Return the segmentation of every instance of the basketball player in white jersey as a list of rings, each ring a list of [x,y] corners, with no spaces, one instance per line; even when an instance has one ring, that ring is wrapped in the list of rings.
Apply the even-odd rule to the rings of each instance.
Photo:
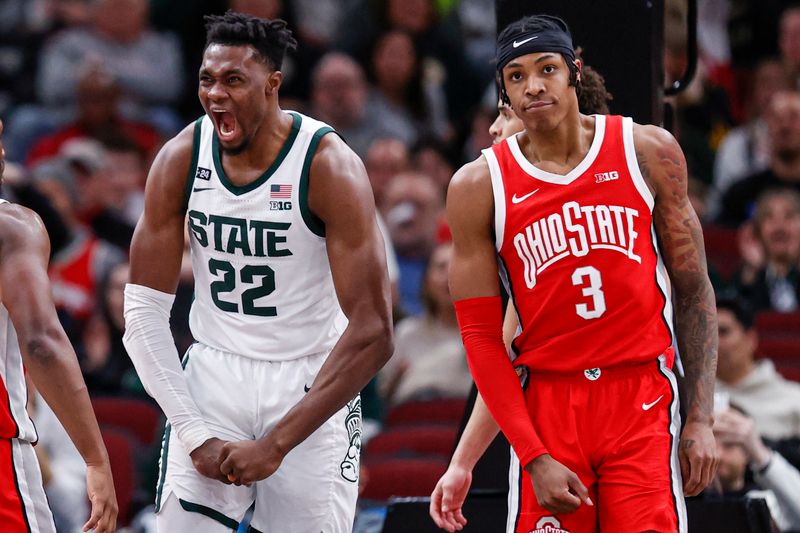
[[[147,390],[158,401],[168,418],[157,493],[158,529],[162,532],[218,532],[235,530],[248,507],[255,501],[252,530],[266,532],[350,532],[357,494],[360,441],[360,390],[391,355],[392,334],[389,287],[383,242],[377,227],[371,189],[362,162],[329,127],[307,116],[279,109],[282,56],[295,42],[285,24],[229,12],[223,16],[207,18],[207,43],[199,74],[199,97],[206,114],[166,144],[152,166],[147,184],[144,214],[136,229],[131,249],[131,280],[125,291],[125,344]],[[178,279],[186,222],[188,227],[196,289],[189,322],[196,342],[185,354],[182,368],[170,334],[168,319]]]
[[[33,447],[37,440],[36,429],[26,412],[27,394],[25,374],[29,375],[66,430],[87,465],[87,490],[92,509],[90,517],[82,530],[103,533],[115,532],[117,505],[109,461],[75,354],[58,319],[52,298],[47,272],[50,243],[44,227],[35,212],[0,199],[0,530],[4,533],[55,533],[55,526],[42,484],[42,477]],[[4,150],[0,139],[0,180],[4,169]]]

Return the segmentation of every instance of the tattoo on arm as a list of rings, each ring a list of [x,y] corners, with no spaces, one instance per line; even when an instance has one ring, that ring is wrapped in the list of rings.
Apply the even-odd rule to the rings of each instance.
[[[647,152],[637,150],[637,158],[643,176],[657,192],[653,216],[658,233],[659,243],[674,289],[674,303],[676,315],[676,335],[681,358],[686,372],[685,387],[687,406],[687,422],[707,422],[711,420],[713,409],[713,393],[717,359],[717,327],[715,297],[708,277],[701,225],[689,201],[687,191],[687,173],[684,158],[677,143],[673,140]]]

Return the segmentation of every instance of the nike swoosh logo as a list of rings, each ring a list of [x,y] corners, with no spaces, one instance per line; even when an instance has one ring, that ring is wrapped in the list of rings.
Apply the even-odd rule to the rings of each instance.
[[[306,384],[304,384],[304,389],[305,393],[308,393],[310,391],[311,387],[310,387]]]
[[[522,45],[530,41],[538,38],[538,35],[523,40],[521,41],[516,41],[516,39],[513,43],[513,48],[517,48]]]
[[[518,204],[522,202],[540,190],[538,189],[537,189],[533,191],[520,197],[517,196],[516,193],[512,196],[512,203],[514,204]]]
[[[649,410],[660,401],[663,397],[663,394],[656,399],[656,400],[649,404],[645,403],[642,404],[642,408],[645,412]]]
[[[196,187],[194,189],[193,187],[193,192],[197,192],[211,190],[215,189],[211,187],[206,188]]]

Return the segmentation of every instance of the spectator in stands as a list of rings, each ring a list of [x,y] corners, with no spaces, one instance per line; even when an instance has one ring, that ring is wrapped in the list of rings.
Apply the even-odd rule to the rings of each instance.
[[[125,136],[113,135],[102,139],[103,146],[106,151],[109,163],[112,170],[109,177],[108,185],[121,191],[121,204],[110,206],[121,222],[127,222],[132,229],[138,221],[142,213],[144,205],[144,191],[149,159],[138,144],[130,138]]]
[[[462,154],[463,159],[468,161],[478,158],[481,154],[481,150],[491,145],[493,141],[493,137],[489,130],[495,119],[495,107],[487,105],[483,105],[476,108],[472,114],[469,129],[469,135],[465,141]]]
[[[56,306],[76,321],[76,327],[81,330],[95,308],[95,292],[98,281],[110,266],[120,261],[123,255],[120,250],[97,238],[90,228],[80,220],[78,209],[88,205],[98,205],[105,194],[102,182],[94,176],[102,163],[87,151],[73,150],[62,160],[42,163],[33,171],[34,186],[49,200],[60,218],[60,223],[66,231],[67,244],[51,258],[50,275]]]
[[[686,89],[674,97],[675,109],[675,134],[685,154],[689,171],[694,176],[708,183],[712,181],[715,153],[722,138],[734,124],[728,96],[724,89],[711,79],[704,63],[700,62],[695,76]],[[687,52],[685,46],[685,39],[678,34],[672,34],[672,39],[666,39],[665,60],[665,68],[668,85],[682,76],[687,66]]]
[[[726,497],[765,498],[770,509],[770,514],[781,531],[791,531],[800,529],[800,472],[777,452],[770,449],[764,444],[757,430],[753,420],[733,407],[715,415],[714,432],[720,459],[717,476]],[[753,480],[749,482],[746,474],[748,469],[752,472]]]
[[[422,315],[409,317],[397,323],[394,354],[379,375],[380,391],[386,404],[399,404],[410,400],[448,397],[465,398],[469,392],[472,382],[458,331],[457,321],[448,286],[448,273],[452,252],[452,244],[438,245],[432,254],[426,270],[422,287],[422,297],[425,309]]]
[[[87,326],[83,336],[83,354],[82,367],[85,380],[90,393],[117,394],[124,392],[138,394],[144,394],[143,388],[122,343],[122,336],[124,332],[123,301],[123,292],[129,276],[129,264],[123,261],[110,268],[97,284],[97,309]]]
[[[729,188],[722,198],[722,206],[719,221],[725,225],[738,226],[752,215],[753,206],[756,198],[767,189],[781,186],[800,191],[800,92],[792,91],[783,91],[774,95],[767,110],[765,117],[769,133],[771,149],[770,153],[769,168],[759,173],[753,174],[743,179]]]
[[[480,97],[481,89],[491,81],[491,72],[484,67],[477,69],[483,73],[482,77],[472,69],[470,63],[466,60],[460,34],[457,13],[453,12],[445,17],[439,8],[441,3],[431,0],[389,0],[378,2],[367,0],[354,0],[342,18],[338,45],[365,64],[369,62],[369,51],[380,35],[391,29],[404,31],[412,37],[420,56],[437,62],[438,67],[445,75],[443,81],[449,117],[462,117]]]
[[[78,100],[78,81],[88,73],[108,75],[119,88],[123,113],[127,118],[147,122],[166,136],[174,134],[181,126],[181,120],[170,107],[176,104],[181,94],[183,83],[182,59],[178,42],[173,36],[154,32],[148,26],[149,0],[93,0],[90,5],[90,24],[65,30],[52,37],[41,50],[36,85],[36,90],[40,103],[47,107],[27,106],[17,109],[10,118],[9,129],[13,134],[9,140],[12,149],[10,155],[13,161],[23,161],[38,137],[51,133],[71,120]]]
[[[154,33],[148,26],[149,7],[147,0],[96,0],[92,3],[91,26],[66,31],[56,37],[43,49],[37,86],[40,98],[48,105],[73,104],[77,97],[76,88],[80,75],[86,70],[97,70],[107,72],[120,87],[124,103],[134,107],[151,122],[162,126],[163,133],[168,134],[175,130],[175,126],[158,119],[151,112],[162,106],[175,104],[180,96],[183,83],[180,49],[176,39],[170,35]]]
[[[493,62],[495,58],[495,42],[498,29],[496,21],[494,0],[461,0],[451,7],[456,13],[464,48],[465,57],[469,64],[470,68],[479,72],[482,77],[489,79],[494,76]]]
[[[716,391],[729,394],[730,403],[739,406],[752,417],[759,434],[765,438],[774,441],[800,436],[800,384],[788,381],[777,372],[772,361],[768,359],[755,360],[758,343],[758,335],[754,327],[753,316],[745,304],[735,300],[721,300],[717,302],[719,342]]]
[[[797,312],[800,302],[800,193],[790,189],[771,189],[764,192],[757,200],[752,223],[742,227],[740,238],[740,247],[743,264],[736,277],[735,284],[737,292],[749,305],[753,311],[770,310],[781,312]]]
[[[75,120],[54,133],[39,140],[32,148],[26,159],[26,164],[31,167],[43,159],[55,156],[66,142],[75,138],[92,138],[99,141],[111,137],[128,137],[138,146],[139,150],[148,155],[155,154],[160,142],[160,137],[154,128],[146,124],[126,119],[120,112],[120,89],[108,72],[99,71],[88,71],[82,75],[77,84],[76,93],[77,116]]]
[[[709,217],[714,218],[719,214],[722,194],[735,183],[748,176],[766,170],[769,164],[770,147],[768,130],[764,115],[774,94],[791,89],[790,79],[783,64],[778,59],[765,59],[757,67],[752,78],[752,89],[748,112],[750,118],[747,123],[740,125],[729,132],[719,146],[715,158],[713,183],[708,196]]]
[[[781,59],[793,81],[794,88],[800,89],[800,6],[795,5],[791,5],[781,13],[779,24],[779,32],[778,41]]]
[[[437,186],[445,193],[451,178],[455,171],[454,165],[450,160],[447,147],[444,143],[435,138],[423,138],[413,147],[412,164],[414,169],[431,177]]]
[[[444,207],[443,196],[440,190],[429,176],[420,173],[408,172],[396,176],[387,188],[381,208],[381,213],[385,220],[396,252],[399,267],[400,297],[403,310],[412,314],[419,314],[423,309],[419,293],[427,263],[435,243],[436,232]]]
[[[410,158],[407,145],[402,141],[396,138],[380,138],[374,140],[370,145],[364,161],[377,206],[382,204],[386,188],[395,176],[410,169]]]
[[[59,154],[68,164],[73,173],[77,196],[75,203],[72,207],[81,223],[91,228],[96,236],[116,246],[121,250],[127,251],[133,234],[134,224],[124,218],[123,214],[128,201],[129,187],[123,184],[130,179],[130,172],[123,168],[119,174],[113,165],[120,159],[114,159],[104,145],[96,141],[88,139],[75,139],[66,143]],[[127,139],[107,139],[115,151],[127,150]]]
[[[413,141],[415,134],[403,121],[379,108],[374,110],[368,106],[369,89],[363,70],[351,57],[339,52],[331,52],[323,57],[316,66],[312,74],[312,97],[313,115],[334,127],[346,140],[351,148],[362,158],[366,157],[369,146],[374,139],[385,137],[396,137],[408,145]]]
[[[372,50],[370,74],[375,86],[370,98],[370,109],[382,109],[384,113],[394,115],[405,122],[415,133],[415,140],[418,135],[431,135],[442,139],[449,134],[445,97],[441,85],[444,75],[425,58],[421,57],[411,36],[402,30],[390,30],[379,37]]]

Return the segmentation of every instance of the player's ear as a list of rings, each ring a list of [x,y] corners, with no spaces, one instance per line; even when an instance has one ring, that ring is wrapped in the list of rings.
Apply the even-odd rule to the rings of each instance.
[[[283,75],[281,71],[271,71],[267,77],[267,81],[265,87],[265,93],[268,95],[278,94],[277,93],[282,83]]]
[[[580,82],[581,81],[582,73],[583,63],[581,59],[575,59],[573,62],[577,69],[576,78],[576,82]]]

